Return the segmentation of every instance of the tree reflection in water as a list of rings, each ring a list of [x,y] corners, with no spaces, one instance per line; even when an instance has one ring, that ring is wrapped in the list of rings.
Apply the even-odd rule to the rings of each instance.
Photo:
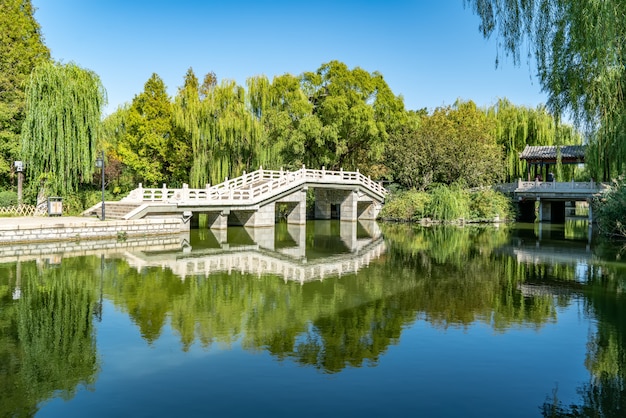
[[[0,274],[6,278],[0,285],[0,365],[0,391],[2,398],[0,405],[0,416],[31,416],[36,413],[38,404],[54,396],[71,399],[79,385],[89,387],[96,379],[98,368],[93,322],[96,302],[96,279],[92,276],[85,276],[84,271],[93,271],[97,260],[93,258],[74,258],[65,260],[60,267],[45,266],[30,262],[18,265],[3,265]],[[12,291],[15,287],[19,287],[19,292]]]
[[[590,310],[598,320],[597,330],[589,337],[585,365],[590,373],[590,380],[577,389],[581,399],[581,404],[564,405],[558,398],[558,388],[554,389],[552,395],[548,397],[541,409],[544,417],[626,417],[626,352],[624,348],[626,344],[626,298],[621,290],[625,284],[623,275],[617,275],[618,267],[610,268],[606,267],[600,268],[593,268],[588,275],[585,292],[586,309]]]
[[[580,261],[554,263],[523,257],[537,247],[531,235],[519,235],[507,227],[444,227],[426,228],[403,225],[383,225],[386,253],[356,272],[302,284],[274,274],[259,276],[242,268],[182,278],[162,267],[135,268],[124,258],[107,258],[103,283],[99,282],[100,257],[65,258],[57,268],[42,268],[34,262],[21,262],[18,280],[16,263],[0,265],[0,392],[4,394],[0,415],[32,415],[40,402],[56,394],[71,398],[79,385],[91,385],[98,371],[93,322],[101,289],[105,298],[130,317],[148,344],[154,344],[168,325],[178,334],[183,351],[195,344],[207,348],[216,343],[225,346],[238,343],[247,350],[265,350],[281,361],[291,361],[329,373],[339,373],[347,367],[375,366],[391,345],[397,344],[404,328],[421,319],[438,328],[467,327],[480,322],[502,333],[514,327],[539,329],[556,321],[557,309],[582,298],[588,311],[598,318],[598,330],[589,339],[586,365],[592,377],[589,383],[580,387],[581,405],[562,405],[554,392],[540,408],[544,416],[623,416],[613,411],[624,412],[624,326],[623,273],[619,264],[592,261],[581,274]],[[209,245],[193,244],[205,253],[221,243],[215,240]],[[182,264],[194,261],[194,252],[179,255]],[[280,250],[300,240],[284,239],[276,247]],[[323,246],[332,246],[333,239],[323,238]],[[21,297],[13,299],[20,280]],[[310,245],[322,242],[306,237]],[[575,253],[574,249],[565,249],[563,253]]]

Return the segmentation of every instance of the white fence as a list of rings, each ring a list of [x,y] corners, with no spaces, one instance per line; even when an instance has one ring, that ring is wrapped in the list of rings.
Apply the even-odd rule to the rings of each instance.
[[[42,206],[38,207],[34,205],[17,205],[19,206],[0,207],[0,216],[43,216],[47,215],[47,208]]]

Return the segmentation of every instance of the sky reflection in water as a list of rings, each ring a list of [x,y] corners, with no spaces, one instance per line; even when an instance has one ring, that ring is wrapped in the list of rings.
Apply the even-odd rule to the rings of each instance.
[[[617,249],[583,234],[578,227],[513,228],[509,227],[425,228],[397,225],[347,227],[335,221],[310,224],[297,234],[278,224],[273,240],[233,229],[224,237],[205,239],[207,231],[192,234],[179,250],[149,251],[62,258],[61,264],[51,269],[41,262],[21,260],[19,268],[21,298],[12,300],[17,278],[17,262],[2,264],[0,324],[16,323],[15,327],[3,326],[0,340],[5,384],[30,390],[5,392],[10,399],[1,412],[31,411],[21,415],[55,416],[242,416],[252,414],[260,416],[379,416],[384,415],[425,416],[566,416],[586,407],[596,411],[614,410],[625,398],[614,382],[623,382],[624,358],[624,265],[617,260]],[[54,317],[48,328],[31,326],[28,313],[35,309],[42,318]],[[47,359],[58,360],[58,369],[42,375],[34,373]],[[335,269],[346,266],[340,275],[313,276],[324,268],[324,260]],[[225,266],[223,254],[234,254],[241,266]],[[101,320],[94,313],[101,295],[103,302]],[[63,309],[54,300],[82,306]],[[210,266],[211,274],[198,274],[200,266]],[[260,275],[259,265],[271,272]],[[87,328],[76,326],[87,319]],[[58,336],[67,342],[58,347]],[[31,341],[31,349],[20,342]]]

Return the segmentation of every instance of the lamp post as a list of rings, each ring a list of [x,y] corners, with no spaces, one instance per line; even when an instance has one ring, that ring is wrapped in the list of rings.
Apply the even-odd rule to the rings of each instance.
[[[17,194],[18,206],[21,206],[22,204],[23,175],[24,165],[22,161],[15,161],[14,164],[15,169],[17,173],[18,179]]]
[[[104,221],[105,219],[105,172],[104,155],[104,151],[101,151],[100,155],[96,160],[96,167],[101,169],[101,173],[102,193],[101,216],[101,220]]]

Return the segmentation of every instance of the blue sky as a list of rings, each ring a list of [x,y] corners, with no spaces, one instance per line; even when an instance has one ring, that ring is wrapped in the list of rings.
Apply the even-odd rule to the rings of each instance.
[[[35,17],[41,26],[45,42],[56,61],[73,62],[98,74],[107,91],[109,103],[105,110],[107,115],[143,91],[144,85],[153,72],[162,77],[172,98],[182,84],[187,68],[192,67],[199,79],[212,70],[219,80],[231,79],[244,86],[247,77],[263,74],[270,78],[286,73],[298,75],[306,71],[315,71],[324,63],[334,60],[342,61],[351,68],[358,67],[370,72],[379,71],[396,95],[402,95],[407,109],[433,108],[453,104],[456,99],[472,100],[480,106],[488,106],[505,97],[515,104],[533,107],[545,102],[547,97],[541,90],[534,68],[525,63],[516,68],[510,59],[501,58],[499,67],[494,66],[497,52],[495,39],[485,40],[478,31],[479,19],[459,0],[314,1],[310,2],[293,1],[107,0],[31,0],[36,9]]]

